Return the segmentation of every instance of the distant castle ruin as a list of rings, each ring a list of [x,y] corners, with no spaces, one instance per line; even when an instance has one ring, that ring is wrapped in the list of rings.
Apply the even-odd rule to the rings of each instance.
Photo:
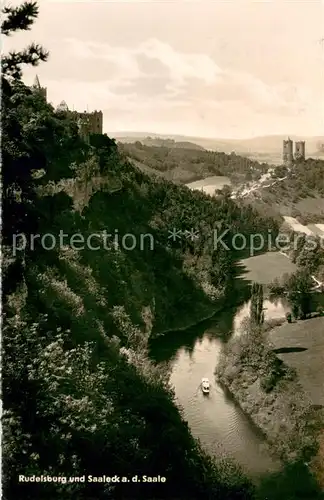
[[[289,137],[288,140],[284,140],[283,143],[283,163],[286,165],[292,165],[294,161],[303,160],[305,159],[305,141],[296,141],[295,144],[295,152],[294,154],[293,142]]]
[[[79,134],[85,142],[89,142],[90,136],[92,134],[103,134],[103,114],[101,110],[99,111],[96,110],[92,112],[84,111],[85,112],[70,111],[65,101],[63,101],[57,106],[56,111],[59,112],[65,112],[69,113],[72,118],[76,121],[79,130]],[[31,88],[34,91],[39,92],[47,102],[47,88],[41,87],[38,77],[37,75],[34,82]]]
[[[297,141],[299,142],[295,142],[295,158],[296,160],[305,159],[305,141]]]

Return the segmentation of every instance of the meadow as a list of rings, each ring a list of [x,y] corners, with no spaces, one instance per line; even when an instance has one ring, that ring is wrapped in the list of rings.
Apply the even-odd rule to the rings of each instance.
[[[276,353],[282,360],[297,371],[298,377],[304,389],[309,395],[315,405],[324,405],[324,390],[323,377],[324,355],[324,317],[318,317],[310,319],[296,322],[291,324],[285,323],[272,329],[269,333],[269,339],[276,349],[290,348],[292,352]]]
[[[283,274],[288,273],[294,273],[297,268],[287,257],[278,252],[268,252],[263,254],[250,257],[242,260],[241,264],[246,268],[243,278],[252,282],[258,282],[266,285],[271,283],[274,279],[282,277]]]

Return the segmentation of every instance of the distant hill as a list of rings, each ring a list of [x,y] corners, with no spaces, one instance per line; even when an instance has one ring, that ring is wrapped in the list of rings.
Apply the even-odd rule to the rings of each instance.
[[[190,149],[202,151],[206,151],[206,149],[199,145],[188,141],[184,141],[180,142],[174,142],[174,143],[173,147],[177,148],[186,149]]]
[[[282,143],[284,139],[287,139],[288,135],[271,135],[269,136],[263,136],[246,139],[237,141],[238,147],[244,148],[248,151],[260,152],[267,153],[274,153],[282,151]],[[324,144],[324,137],[318,136],[306,137],[290,135],[291,140],[295,141],[304,140],[306,141],[306,152],[310,155],[314,154],[319,152],[320,148],[320,144]]]
[[[277,165],[282,163],[282,143],[289,135],[273,135],[256,137],[245,139],[239,139],[188,137],[179,135],[169,135],[157,134],[146,132],[132,132],[116,133],[110,133],[111,136],[124,143],[131,143],[139,141],[147,145],[163,145],[167,146],[167,143],[163,144],[164,140],[168,142],[173,141],[173,147],[188,148],[190,143],[190,149],[202,149],[227,153],[234,151],[238,155],[244,156],[256,161]],[[324,136],[318,136],[304,137],[291,135],[290,137],[293,141],[306,140],[306,155],[309,157],[324,159]]]
[[[138,141],[142,144],[146,146],[159,147],[178,148],[183,149],[189,149],[201,151],[205,151],[206,149],[200,145],[194,143],[189,141],[182,141],[178,142],[173,139],[157,137],[153,137],[149,136],[142,138],[133,137],[116,137],[119,142],[126,143],[134,143]]]
[[[162,141],[175,142],[177,147],[183,147],[188,148],[188,144],[191,144],[196,149],[215,150],[230,153],[233,149],[233,144],[236,142],[231,139],[213,139],[197,137],[192,137],[180,135],[171,135],[157,134],[146,132],[109,132],[109,135],[118,141],[124,143],[132,143],[139,141],[144,144],[153,146],[154,145],[162,145]]]

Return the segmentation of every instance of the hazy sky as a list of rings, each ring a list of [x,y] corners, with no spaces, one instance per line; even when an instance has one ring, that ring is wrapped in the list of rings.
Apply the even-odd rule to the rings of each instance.
[[[319,40],[324,37],[324,3],[320,0],[285,0],[252,2],[243,0],[159,1],[115,1],[69,2],[40,0],[40,17],[31,32],[14,35],[10,41],[10,47],[18,48],[30,41],[41,43],[50,51],[50,60],[37,68],[25,70],[25,81],[30,84],[37,71],[41,84],[48,87],[48,98],[55,106],[64,99],[69,106],[82,111],[87,108],[104,110],[104,131],[140,131],[213,137],[245,137],[268,134],[324,135],[324,53]]]

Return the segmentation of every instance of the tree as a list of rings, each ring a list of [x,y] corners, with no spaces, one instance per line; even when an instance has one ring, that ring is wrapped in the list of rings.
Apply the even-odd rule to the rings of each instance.
[[[223,238],[224,247],[218,243],[212,252],[211,267],[210,277],[212,285],[219,289],[227,290],[227,292],[230,287],[235,273],[235,268],[231,246],[231,234],[227,233]],[[225,224],[221,224],[219,230],[216,234],[222,234],[224,226],[226,228]],[[228,251],[226,247],[230,248]]]
[[[263,303],[263,288],[262,284],[257,283],[253,283],[251,293],[250,315],[251,323],[255,325],[260,325],[264,322]]]
[[[74,176],[70,166],[77,160],[82,160],[87,147],[79,137],[76,123],[67,113],[55,112],[53,107],[47,103],[41,94],[27,87],[21,80],[21,64],[37,65],[39,61],[48,59],[44,49],[35,50],[29,46],[25,51],[5,56],[5,62],[10,70],[4,72],[2,80],[3,84],[2,103],[2,152],[3,164],[2,175],[3,197],[3,235],[5,243],[12,244],[12,234],[19,233],[29,234],[37,231],[38,217],[36,206],[37,202],[36,187],[46,183],[50,180],[57,181]],[[2,29],[7,36],[18,30],[28,30],[38,15],[38,8],[35,2],[26,2],[19,7],[3,9],[6,17],[2,24]]]
[[[298,257],[302,251],[305,245],[306,241],[306,235],[304,234],[300,234],[302,235],[298,235],[297,239],[297,243],[296,248],[293,249],[292,256],[292,262],[295,263],[296,263]]]
[[[34,184],[32,174],[33,170],[42,169],[46,163],[45,156],[39,147],[29,141],[31,136],[39,140],[33,129],[37,123],[38,115],[35,108],[36,100],[38,109],[44,105],[40,96],[32,96],[31,92],[21,81],[22,72],[21,65],[26,64],[36,66],[41,61],[47,61],[48,53],[38,45],[32,44],[22,51],[9,53],[2,58],[2,68],[3,72],[2,79],[2,123],[3,167],[2,171],[3,193],[3,232],[4,238],[14,232],[26,232],[28,224],[28,213],[34,200]],[[1,25],[2,31],[6,37],[18,31],[25,31],[30,29],[38,15],[38,7],[36,2],[25,1],[22,5],[15,7],[4,7],[2,11],[4,18]],[[26,103],[34,98],[34,102],[32,103],[33,113],[28,113]]]
[[[303,268],[308,268],[310,273],[315,273],[322,263],[323,263],[324,259],[323,251],[321,247],[321,243],[319,238],[316,238],[316,240],[311,240],[312,245],[309,247],[307,238],[302,248],[296,258],[296,263],[298,267]]]
[[[297,270],[297,272],[291,276],[286,285],[288,299],[291,305],[293,314],[295,318],[305,319],[311,311],[311,292],[313,285],[313,281],[308,269]]]
[[[2,33],[6,36],[11,36],[14,32],[30,30],[38,16],[39,11],[37,3],[38,2],[26,1],[19,6],[15,7],[8,6],[3,8],[2,12],[5,17],[1,25]],[[21,66],[25,64],[34,66],[38,65],[40,61],[47,61],[49,53],[37,44],[33,43],[23,50],[10,52],[10,53],[2,58],[2,66],[3,76],[18,79],[22,78],[22,70]]]
[[[291,323],[292,321],[292,314],[290,313],[286,313],[286,318],[288,323]]]
[[[275,278],[272,283],[269,284],[269,290],[272,297],[276,298],[281,296],[284,292],[284,288],[282,284],[278,278]]]
[[[229,200],[231,197],[232,192],[232,188],[228,185],[224,185],[222,189],[221,190],[222,198],[223,196],[224,200]]]

